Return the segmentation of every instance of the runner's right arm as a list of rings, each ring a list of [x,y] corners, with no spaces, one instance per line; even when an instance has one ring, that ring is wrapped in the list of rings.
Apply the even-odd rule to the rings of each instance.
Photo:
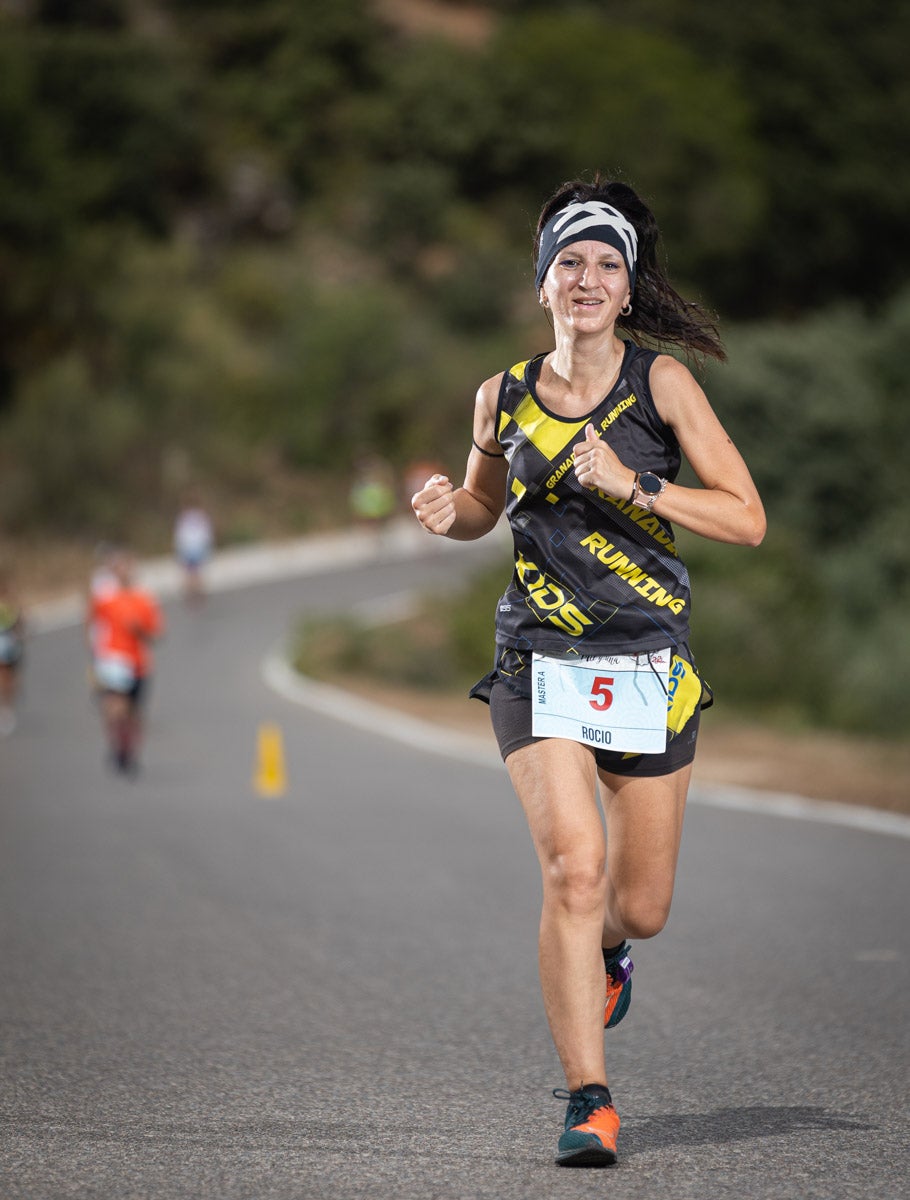
[[[504,508],[507,464],[495,438],[495,418],[502,373],[481,385],[476,398],[472,448],[468,458],[464,484],[456,490],[447,476],[435,475],[412,498],[412,507],[422,526],[432,533],[458,540],[475,540],[490,532],[496,524]]]

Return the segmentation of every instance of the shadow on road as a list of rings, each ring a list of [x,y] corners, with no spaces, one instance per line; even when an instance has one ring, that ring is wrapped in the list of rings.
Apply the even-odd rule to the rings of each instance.
[[[675,1145],[691,1146],[728,1143],[743,1140],[794,1134],[798,1131],[865,1131],[878,1128],[870,1124],[844,1118],[816,1106],[771,1107],[763,1106],[747,1106],[735,1108],[725,1108],[706,1113],[692,1113],[664,1114],[623,1124],[623,1157],[651,1152]]]

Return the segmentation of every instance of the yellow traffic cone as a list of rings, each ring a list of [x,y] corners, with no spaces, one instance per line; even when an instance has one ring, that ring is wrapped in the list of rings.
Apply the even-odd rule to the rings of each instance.
[[[257,744],[256,768],[253,780],[253,787],[258,795],[265,798],[274,798],[284,795],[287,785],[283,740],[280,727],[274,724],[261,724],[258,729]]]

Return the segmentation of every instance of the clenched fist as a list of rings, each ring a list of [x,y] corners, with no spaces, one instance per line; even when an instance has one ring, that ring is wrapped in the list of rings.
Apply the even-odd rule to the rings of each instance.
[[[445,535],[454,523],[456,516],[453,485],[445,475],[435,474],[426,483],[423,488],[414,494],[411,500],[411,506],[421,525],[429,532],[436,535]]]

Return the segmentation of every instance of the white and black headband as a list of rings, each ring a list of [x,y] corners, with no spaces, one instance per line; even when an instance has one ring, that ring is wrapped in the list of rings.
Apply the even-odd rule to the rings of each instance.
[[[541,232],[535,282],[538,292],[555,256],[568,245],[585,240],[601,241],[618,250],[622,256],[629,276],[630,290],[634,290],[638,234],[630,221],[617,210],[604,202],[593,200],[585,202],[573,202],[556,213],[545,225]]]

